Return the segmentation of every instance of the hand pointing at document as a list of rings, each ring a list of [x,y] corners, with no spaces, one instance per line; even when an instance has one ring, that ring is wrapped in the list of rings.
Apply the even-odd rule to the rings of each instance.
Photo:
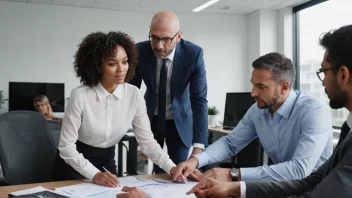
[[[198,165],[198,159],[192,156],[188,159],[188,160],[179,164],[173,174],[173,180],[176,181],[180,180],[180,178],[189,178],[198,181],[201,179],[202,175],[202,173],[196,169]]]

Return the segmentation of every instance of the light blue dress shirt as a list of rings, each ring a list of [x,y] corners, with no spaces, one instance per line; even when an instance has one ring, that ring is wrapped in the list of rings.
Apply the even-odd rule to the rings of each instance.
[[[195,155],[199,162],[199,167],[218,162],[226,159],[237,154],[243,148],[258,136],[265,151],[275,165],[247,168],[241,168],[241,178],[243,181],[254,180],[281,180],[300,179],[304,178],[321,166],[331,155],[333,151],[332,140],[332,123],[330,110],[327,106],[313,98],[299,91],[291,90],[290,94],[278,110],[271,116],[268,109],[259,109],[256,103],[252,105],[243,118],[233,130],[230,134],[221,138],[207,148],[201,153]]]

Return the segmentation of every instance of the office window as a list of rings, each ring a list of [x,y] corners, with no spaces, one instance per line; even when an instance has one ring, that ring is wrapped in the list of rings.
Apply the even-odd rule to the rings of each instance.
[[[325,50],[319,45],[319,38],[321,34],[330,30],[338,28],[342,26],[352,24],[352,11],[351,13],[352,4],[352,0],[332,0],[328,1],[320,0],[314,0],[310,2],[294,8],[295,19],[296,47],[296,52],[297,78],[297,88],[306,93],[322,101],[327,104],[329,104],[329,100],[321,81],[316,77],[316,72],[320,67]],[[341,126],[346,119],[349,113],[346,109],[341,109],[337,110],[332,110],[333,126]]]

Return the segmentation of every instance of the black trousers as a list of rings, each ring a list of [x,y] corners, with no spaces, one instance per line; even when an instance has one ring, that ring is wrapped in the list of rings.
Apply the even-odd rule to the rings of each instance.
[[[105,172],[104,167],[113,174],[117,175],[116,165],[115,160],[115,146],[107,148],[99,148],[90,146],[79,141],[76,142],[77,151],[83,154],[84,158],[88,160],[98,169],[102,172]],[[83,179],[85,177],[75,170],[62,159],[59,154],[58,150],[57,153],[53,173],[53,181],[70,180]]]
[[[153,116],[152,122],[151,124],[151,128],[154,134],[154,136],[156,140],[163,149],[164,143],[164,139],[167,146],[168,154],[170,158],[176,165],[184,161],[186,161],[189,153],[190,148],[185,145],[181,139],[181,138],[178,133],[174,120],[166,120],[166,129],[164,133],[160,133],[158,130],[158,123],[157,125],[158,120],[157,116]],[[155,164],[154,165],[154,169],[155,173],[165,173],[165,171]]]

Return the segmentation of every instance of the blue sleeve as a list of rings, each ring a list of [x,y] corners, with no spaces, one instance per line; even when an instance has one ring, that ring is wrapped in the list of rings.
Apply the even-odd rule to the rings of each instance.
[[[208,138],[208,112],[207,91],[207,83],[206,74],[203,56],[203,50],[200,48],[196,61],[196,65],[194,70],[190,78],[190,98],[193,115],[193,143],[198,143],[202,144],[207,145]]]
[[[235,155],[243,148],[247,145],[253,140],[257,137],[253,120],[251,117],[255,112],[253,105],[247,112],[243,118],[238,124],[232,131],[231,133],[226,136],[224,136],[208,147],[201,153],[195,155],[199,162],[199,168],[206,165],[215,163],[229,158]]]
[[[332,126],[331,115],[329,109],[323,105],[316,105],[313,107],[308,109],[302,113],[301,125],[297,126],[297,130],[301,130],[299,141],[291,160],[270,166],[264,166],[252,168],[241,168],[241,180],[245,181],[254,180],[287,180],[302,179],[308,176],[313,170],[318,162],[324,151],[326,146],[331,143],[332,131]],[[332,153],[332,145],[328,153],[330,154],[325,157],[329,158]],[[295,133],[295,130],[291,131]]]

